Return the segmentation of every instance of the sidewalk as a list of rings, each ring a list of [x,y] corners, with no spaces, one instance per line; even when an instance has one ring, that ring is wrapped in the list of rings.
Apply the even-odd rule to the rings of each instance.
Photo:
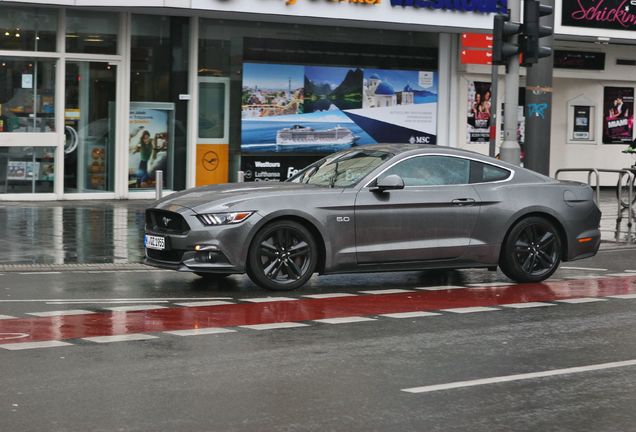
[[[101,268],[133,269],[142,267],[141,261],[144,255],[143,245],[144,211],[151,204],[152,200],[126,200],[122,201],[94,201],[14,202],[0,203],[0,271],[5,271],[35,268],[41,269],[72,268],[90,269]],[[601,249],[636,247],[635,227],[627,228],[627,211],[622,212],[623,219],[620,223],[616,221],[618,213],[614,190],[603,190],[601,194],[601,208],[603,215],[601,224],[602,236]]]

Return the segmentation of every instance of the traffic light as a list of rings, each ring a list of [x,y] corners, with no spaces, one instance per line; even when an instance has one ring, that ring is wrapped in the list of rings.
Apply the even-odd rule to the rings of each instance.
[[[520,47],[523,54],[522,66],[531,66],[537,63],[540,58],[549,57],[552,53],[552,49],[548,47],[544,47],[540,45],[540,38],[550,36],[553,31],[552,27],[547,26],[543,26],[539,23],[541,17],[553,14],[553,7],[546,5],[542,5],[539,0],[524,0],[524,22],[522,26],[522,33],[520,41]]]
[[[493,31],[493,49],[492,64],[505,65],[510,57],[517,55],[520,51],[520,45],[514,40],[514,36],[519,34],[521,30],[521,24],[519,23],[511,22],[509,15],[504,15],[498,14],[494,16]]]

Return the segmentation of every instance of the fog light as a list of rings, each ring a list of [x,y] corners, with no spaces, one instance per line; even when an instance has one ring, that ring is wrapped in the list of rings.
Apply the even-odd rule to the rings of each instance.
[[[216,251],[205,251],[201,252],[196,253],[194,258],[196,262],[201,263],[215,263],[217,260],[219,253]]]

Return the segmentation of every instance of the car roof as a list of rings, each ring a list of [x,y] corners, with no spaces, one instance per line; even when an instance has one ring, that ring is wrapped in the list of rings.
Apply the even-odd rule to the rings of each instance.
[[[459,148],[445,146],[441,145],[421,144],[386,143],[382,143],[380,144],[372,144],[361,146],[368,149],[390,152],[397,155],[404,153],[413,152],[413,153],[420,152],[424,154],[429,153],[439,153],[468,156],[481,158],[488,157],[476,152]]]

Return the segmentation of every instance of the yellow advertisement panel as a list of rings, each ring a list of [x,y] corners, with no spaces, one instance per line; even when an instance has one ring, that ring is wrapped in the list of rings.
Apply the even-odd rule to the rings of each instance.
[[[228,183],[229,159],[229,144],[198,144],[196,152],[196,186],[200,186],[212,184]]]

